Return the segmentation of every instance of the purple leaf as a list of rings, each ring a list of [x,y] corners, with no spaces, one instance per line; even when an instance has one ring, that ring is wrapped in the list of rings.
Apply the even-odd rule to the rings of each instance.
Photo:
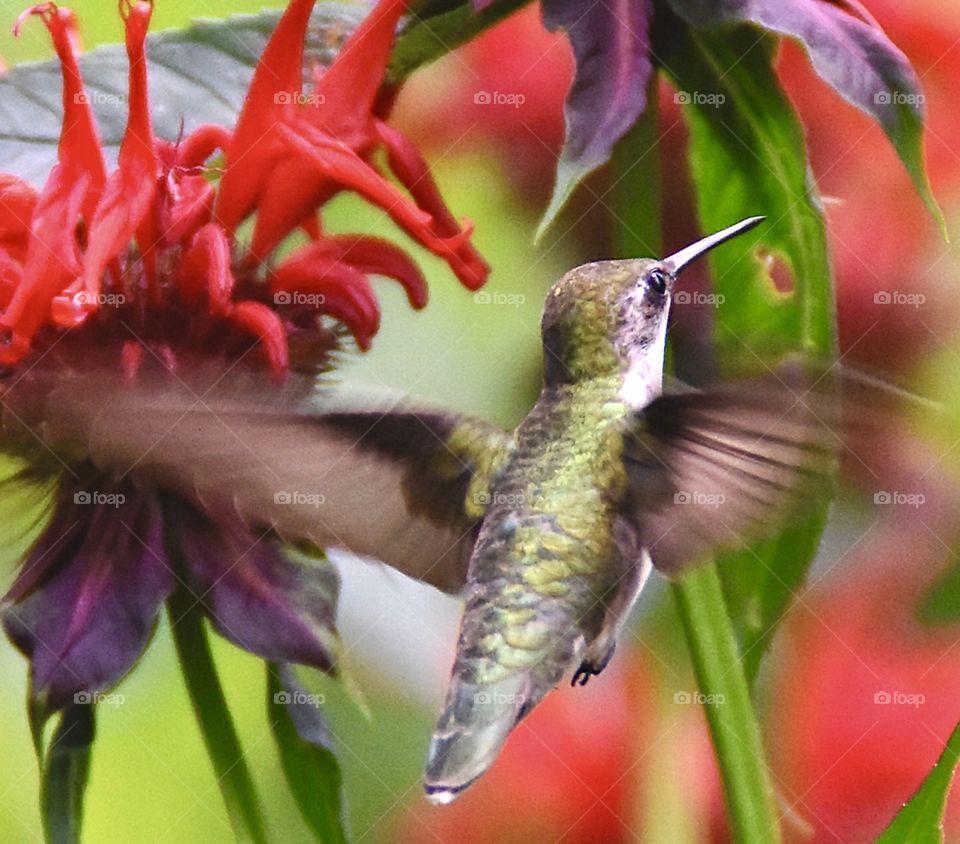
[[[927,182],[923,161],[922,138],[924,99],[919,81],[908,59],[889,39],[877,23],[861,4],[849,0],[674,0],[669,3],[691,26],[698,28],[727,23],[750,22],[774,32],[795,38],[804,46],[818,75],[850,103],[873,117],[883,128],[908,170],[918,191],[941,226],[943,221]]]
[[[337,648],[335,614],[339,588],[339,576],[330,561],[286,549],[270,531],[255,534],[236,514],[213,517],[180,500],[171,505],[169,541],[176,546],[188,573],[191,587],[196,597],[204,606],[216,630],[234,644],[269,660],[300,663],[330,671],[334,665]]]
[[[95,692],[111,687],[131,668],[149,640],[158,611],[174,587],[174,578],[163,555],[160,511],[154,497],[127,484],[93,486],[63,482],[52,521],[25,560],[22,571],[3,601],[2,620],[8,636],[31,661],[32,693],[50,711],[60,709]]]
[[[553,196],[538,230],[538,238],[552,222],[582,179],[609,159],[614,145],[631,127],[645,108],[647,88],[652,70],[650,55],[649,28],[652,15],[652,0],[543,0],[543,20],[548,29],[565,31],[573,49],[576,66],[575,78],[565,104],[566,142],[559,162]]]

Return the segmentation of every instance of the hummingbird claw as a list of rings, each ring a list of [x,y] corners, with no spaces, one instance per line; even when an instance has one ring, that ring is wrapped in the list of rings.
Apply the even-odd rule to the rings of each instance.
[[[615,641],[608,648],[601,658],[598,661],[588,657],[583,660],[573,676],[571,682],[571,686],[585,686],[591,677],[599,675],[606,667],[609,663],[615,651]]]

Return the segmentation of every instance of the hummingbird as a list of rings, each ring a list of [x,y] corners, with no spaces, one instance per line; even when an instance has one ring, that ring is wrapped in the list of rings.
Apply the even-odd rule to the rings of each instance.
[[[281,383],[270,382],[241,363],[229,368],[181,354],[176,371],[146,356],[135,379],[117,374],[115,351],[105,347],[99,366],[88,349],[82,369],[75,367],[54,348],[2,396],[4,436],[88,461],[99,472],[174,492],[213,514],[225,513],[281,541],[308,548],[338,548],[381,561],[422,582],[465,598],[462,622],[447,697],[428,750],[424,790],[438,804],[451,801],[489,768],[514,727],[569,673],[577,686],[604,671],[652,568],[673,576],[720,548],[739,545],[776,530],[813,488],[831,444],[829,428],[811,401],[811,380],[802,366],[788,364],[752,380],[705,389],[664,390],[664,356],[671,302],[678,274],[708,251],[761,223],[752,216],[665,257],[601,261],[573,268],[549,290],[542,315],[543,385],[533,408],[512,431],[444,409],[339,388],[313,373],[292,371]]]

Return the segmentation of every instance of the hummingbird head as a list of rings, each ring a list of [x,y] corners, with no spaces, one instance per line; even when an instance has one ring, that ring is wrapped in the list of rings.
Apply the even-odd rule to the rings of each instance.
[[[622,396],[629,404],[643,406],[660,391],[668,315],[676,278],[685,267],[712,248],[761,222],[764,217],[752,217],[702,239],[661,260],[647,258],[604,261],[586,264],[569,271],[549,292],[543,313],[542,330],[545,353],[545,376],[547,383],[570,383],[615,372],[621,373],[623,378]]]

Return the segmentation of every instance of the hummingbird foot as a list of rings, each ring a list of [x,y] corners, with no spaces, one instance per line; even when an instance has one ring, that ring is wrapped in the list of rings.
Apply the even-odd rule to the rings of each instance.
[[[598,675],[604,670],[611,660],[616,648],[616,643],[614,640],[609,646],[603,655],[598,659],[594,659],[589,656],[582,661],[579,667],[574,674],[571,681],[572,686],[582,686],[586,685],[590,678]]]

